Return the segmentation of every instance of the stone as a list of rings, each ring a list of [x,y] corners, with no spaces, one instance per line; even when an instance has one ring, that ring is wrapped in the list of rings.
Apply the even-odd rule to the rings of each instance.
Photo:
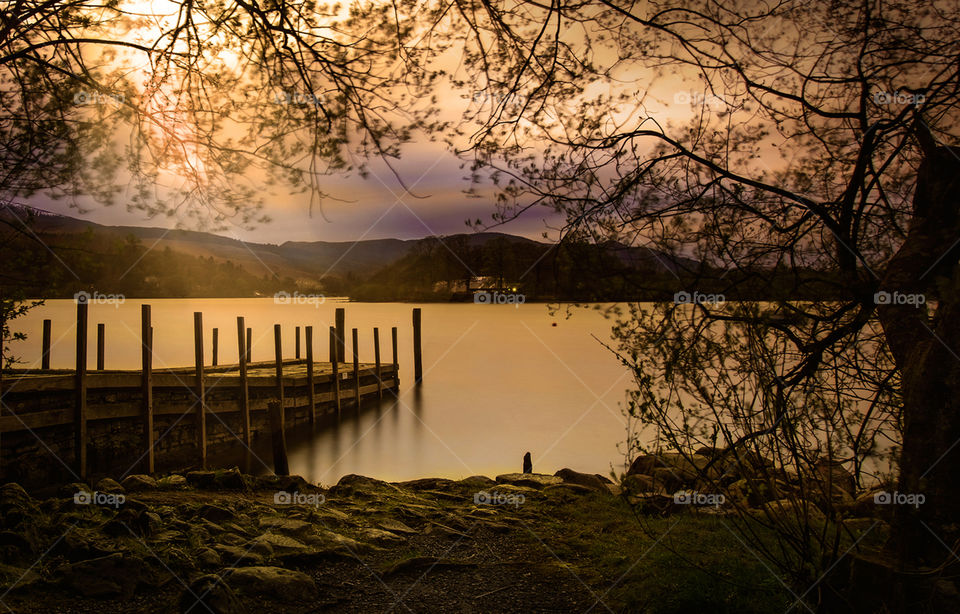
[[[371,542],[380,544],[393,543],[397,543],[405,541],[406,539],[392,532],[375,528],[366,528],[360,530],[361,535],[367,540]]]
[[[838,461],[822,460],[816,463],[815,468],[818,475],[824,482],[834,489],[838,489],[849,495],[851,499],[855,491],[855,479],[852,473],[843,467],[842,463]]]
[[[404,488],[408,488],[414,490],[425,490],[444,489],[456,483],[452,480],[443,478],[422,478],[398,483],[397,485]]]
[[[301,572],[278,567],[264,566],[253,566],[234,570],[227,579],[228,583],[242,593],[252,595],[267,596],[287,602],[300,601],[304,602],[315,599],[319,596],[319,592],[312,578]]]
[[[800,499],[780,499],[771,501],[763,505],[764,510],[775,516],[791,520],[801,520],[805,519],[819,523],[825,522],[826,518],[822,511],[815,505],[811,502]]]
[[[416,534],[419,532],[414,529],[397,520],[390,518],[378,522],[378,526],[382,529],[393,533],[410,534]]]
[[[560,484],[564,481],[558,477],[545,474],[525,473],[501,474],[495,478],[498,484],[508,484],[533,488],[539,490],[549,485]]]
[[[95,489],[97,492],[113,494],[121,494],[125,493],[124,487],[114,479],[108,477],[100,480],[97,484]]]
[[[245,614],[246,611],[233,589],[219,577],[215,575],[209,574],[201,576],[192,582],[182,595],[179,602],[179,611],[183,614]]]
[[[234,512],[223,507],[210,504],[204,504],[198,511],[198,516],[215,523],[221,523],[224,521],[234,520],[235,516]]]
[[[653,477],[643,474],[630,474],[625,476],[622,482],[622,487],[627,494],[634,494],[652,492],[656,491],[656,486]]]
[[[522,469],[522,473],[529,474],[533,472],[532,461],[530,452],[526,452],[523,458]]]
[[[157,480],[157,485],[159,489],[166,490],[178,490],[186,488],[188,484],[186,479],[183,475],[173,474],[172,475],[166,476]]]
[[[304,535],[313,531],[313,524],[302,520],[290,518],[276,517],[271,517],[261,517],[259,521],[259,528],[267,530],[292,535]]]
[[[203,567],[213,568],[218,567],[222,564],[220,555],[214,550],[210,548],[204,547],[197,552],[197,559]]]
[[[488,487],[495,484],[495,480],[483,475],[474,475],[459,481],[458,483],[467,487],[480,489]]]
[[[274,554],[282,556],[283,555],[301,553],[309,549],[306,545],[297,540],[285,535],[267,532],[251,540],[251,544],[265,544],[269,546],[270,555]],[[257,550],[254,546],[253,550]]]
[[[576,484],[600,492],[607,492],[606,483],[595,474],[589,474],[578,472],[568,468],[564,468],[556,472],[554,475],[561,478],[566,483]]]
[[[223,564],[231,566],[240,565],[259,565],[263,563],[263,557],[255,552],[249,551],[243,547],[225,544],[216,544],[212,547],[220,556]]]
[[[150,490],[155,490],[158,486],[157,480],[148,475],[142,474],[133,474],[128,476],[123,480],[122,485],[126,492],[134,492]]]

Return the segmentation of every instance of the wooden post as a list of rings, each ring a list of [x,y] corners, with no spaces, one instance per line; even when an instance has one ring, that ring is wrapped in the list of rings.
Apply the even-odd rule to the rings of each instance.
[[[274,327],[275,347],[275,367],[277,391],[277,395],[282,408],[285,401],[284,397],[283,380],[282,350],[281,337],[281,325],[276,323]]]
[[[398,355],[398,331],[397,327],[392,327],[391,331],[392,339],[392,354],[394,390],[399,390],[399,378]]]
[[[237,317],[238,348],[239,372],[239,410],[241,414],[242,427],[244,442],[249,452],[250,447],[252,443],[251,434],[248,379],[247,370],[247,363],[249,359],[249,353],[248,349],[245,345],[245,330],[244,317]]]
[[[336,411],[339,417],[341,409],[340,389],[339,370],[339,356],[337,353],[338,346],[336,338],[337,334],[334,326],[329,326],[330,341],[333,352],[331,359],[334,401]]]
[[[300,331],[300,326],[295,326],[295,359],[300,359],[301,354]]]
[[[276,475],[285,476],[289,475],[289,469],[285,437],[285,420],[283,402],[274,400],[268,403],[274,463],[274,472]]]
[[[212,330],[212,366],[216,367],[218,364],[218,328],[214,327]]]
[[[415,383],[420,384],[423,378],[422,367],[421,342],[421,308],[413,308],[413,333],[414,355],[414,371]]]
[[[345,351],[345,308],[336,308],[335,313],[336,331],[337,335],[336,339],[337,345],[337,355],[341,361],[344,361],[346,356]]]
[[[145,473],[151,474],[155,472],[155,451],[153,401],[152,363],[152,337],[151,306],[145,304],[141,306],[142,378],[142,395],[141,416],[143,423],[143,429],[145,453],[143,461]]]
[[[246,328],[246,361],[248,364],[252,362],[252,328]]]
[[[85,479],[87,475],[87,385],[86,377],[87,369],[87,342],[88,302],[77,302],[76,356],[75,373],[76,378],[75,391],[75,454],[76,470],[80,478]]]
[[[360,379],[359,368],[358,345],[358,329],[354,328],[352,330],[353,352],[353,369],[354,391],[354,402],[358,407],[360,404]]]
[[[196,419],[196,435],[201,467],[206,470],[207,462],[206,436],[205,395],[204,370],[202,312],[194,312],[195,351],[195,367],[197,406]]]
[[[315,424],[316,418],[316,403],[315,394],[314,371],[313,340],[313,326],[305,326],[306,357],[308,394],[308,400],[310,407],[310,422]]]
[[[381,364],[379,332],[378,327],[374,327],[373,332],[375,356],[375,366],[377,382],[377,390],[378,398],[382,399],[383,393],[382,389]]]
[[[97,334],[97,365],[96,369],[101,372],[104,368],[105,338],[105,323],[98,323]]]
[[[51,330],[51,319],[43,319],[42,338],[42,348],[41,369],[45,370],[50,369]]]

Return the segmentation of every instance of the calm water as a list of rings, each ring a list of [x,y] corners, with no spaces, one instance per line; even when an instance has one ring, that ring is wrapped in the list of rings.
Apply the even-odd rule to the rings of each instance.
[[[621,406],[631,382],[630,373],[592,337],[609,340],[611,322],[593,309],[575,309],[570,317],[550,314],[547,305],[508,305],[364,303],[326,303],[319,305],[276,305],[272,299],[129,299],[121,305],[91,304],[89,318],[91,366],[95,365],[96,323],[106,323],[106,369],[138,368],[140,361],[140,306],[145,302],[152,306],[156,368],[193,365],[193,311],[203,311],[208,357],[211,327],[220,328],[220,364],[236,362],[236,316],[242,315],[253,330],[253,361],[273,359],[273,324],[284,325],[284,356],[293,357],[294,326],[314,325],[317,359],[327,358],[327,333],[337,306],[346,308],[346,326],[360,330],[360,360],[373,361],[372,327],[380,327],[383,357],[390,360],[390,326],[399,327],[400,398],[352,416],[348,410],[341,425],[291,439],[290,470],[314,482],[334,483],[345,474],[358,473],[392,481],[431,476],[456,478],[519,471],[523,452],[531,451],[535,470],[551,473],[563,467],[606,474],[612,465],[622,469],[624,460],[621,448],[627,434]],[[29,334],[26,341],[13,343],[13,353],[23,359],[25,367],[39,367],[42,319],[53,321],[51,367],[73,368],[75,304],[72,300],[52,300],[12,324],[12,328]],[[422,307],[424,383],[413,387],[411,310],[414,306]]]

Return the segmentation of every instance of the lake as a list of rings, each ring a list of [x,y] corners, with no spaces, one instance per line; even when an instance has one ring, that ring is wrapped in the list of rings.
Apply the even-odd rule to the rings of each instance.
[[[355,473],[392,481],[432,476],[455,478],[520,471],[523,453],[531,451],[535,471],[551,473],[563,467],[605,474],[612,468],[623,469],[626,422],[621,407],[632,381],[629,371],[596,339],[609,340],[612,323],[594,306],[551,314],[548,305],[352,303],[327,300],[320,304],[276,304],[272,297],[252,299],[128,299],[119,305],[91,303],[89,312],[90,366],[95,366],[96,324],[106,324],[106,369],[137,369],[140,364],[140,305],[151,304],[154,332],[155,368],[193,365],[193,311],[203,312],[207,358],[209,364],[211,327],[220,329],[219,364],[236,363],[236,316],[244,316],[253,333],[252,360],[273,360],[273,324],[283,325],[284,357],[294,357],[294,326],[314,326],[316,359],[327,360],[327,330],[333,323],[335,307],[346,308],[347,353],[350,357],[350,328],[359,328],[361,362],[373,361],[372,327],[380,327],[384,360],[390,357],[390,326],[399,327],[400,397],[361,411],[345,410],[340,426],[290,435],[290,470],[311,481],[331,485],[344,475]],[[27,368],[40,366],[42,319],[52,319],[51,368],[74,367],[76,306],[73,300],[51,300],[11,323],[11,329],[29,334],[27,340],[10,344]],[[412,307],[423,308],[423,384],[413,385]],[[258,446],[262,468],[271,462]]]

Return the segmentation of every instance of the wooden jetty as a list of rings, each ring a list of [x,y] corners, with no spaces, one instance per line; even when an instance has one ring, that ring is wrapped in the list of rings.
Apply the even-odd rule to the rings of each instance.
[[[140,370],[103,370],[104,325],[98,326],[97,371],[87,369],[87,304],[77,305],[76,363],[74,369],[51,369],[49,363],[51,321],[43,321],[42,369],[3,370],[0,422],[0,471],[6,478],[16,477],[16,465],[46,452],[79,478],[88,475],[88,452],[93,450],[100,470],[117,455],[141,472],[154,473],[158,454],[187,451],[193,465],[206,467],[208,446],[244,446],[249,450],[255,437],[268,433],[273,437],[293,426],[339,415],[345,406],[358,406],[365,400],[378,400],[400,388],[396,326],[391,329],[392,361],[382,364],[379,329],[373,328],[374,363],[360,363],[357,328],[352,329],[352,356],[346,356],[345,310],[336,309],[336,325],[329,328],[329,361],[315,361],[313,326],[304,326],[305,352],[301,352],[299,325],[294,358],[283,358],[280,325],[275,325],[275,359],[270,361],[249,362],[251,330],[240,316],[237,320],[237,363],[223,365],[219,360],[219,331],[212,329],[212,354],[205,359],[202,313],[194,313],[195,364],[187,367],[153,369],[153,331],[150,305],[142,305],[141,337],[143,346]],[[286,458],[275,458],[275,471],[285,470]],[[413,310],[419,342],[420,309]],[[413,350],[419,364],[419,343]]]

